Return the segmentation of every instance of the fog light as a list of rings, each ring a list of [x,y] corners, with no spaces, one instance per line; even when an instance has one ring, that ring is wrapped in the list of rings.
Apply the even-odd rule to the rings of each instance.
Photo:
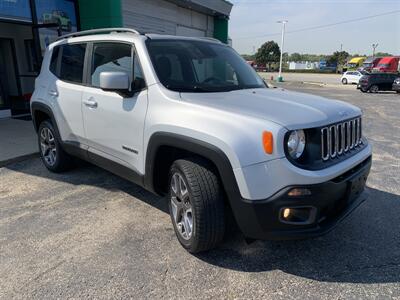
[[[286,207],[283,211],[283,218],[288,219],[291,213],[291,209],[287,208]]]
[[[293,188],[288,192],[288,196],[293,197],[304,196],[311,195],[311,191],[309,189],[305,188]]]
[[[285,207],[281,208],[279,215],[280,217],[281,222],[289,224],[298,225],[306,225],[314,223],[316,219],[317,215],[317,210],[315,207],[309,206],[305,206],[303,207],[289,207],[291,208]]]

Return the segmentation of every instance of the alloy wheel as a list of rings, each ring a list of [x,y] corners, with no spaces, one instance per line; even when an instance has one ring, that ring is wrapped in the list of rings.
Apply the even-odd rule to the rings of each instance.
[[[180,235],[183,239],[188,240],[191,238],[193,231],[193,217],[192,206],[188,189],[186,184],[182,176],[178,173],[174,173],[171,179],[171,209],[173,220],[178,231]]]
[[[56,145],[54,136],[52,132],[49,128],[45,127],[41,129],[40,136],[40,142],[41,152],[42,156],[46,162],[49,166],[53,166],[56,163],[57,153]]]

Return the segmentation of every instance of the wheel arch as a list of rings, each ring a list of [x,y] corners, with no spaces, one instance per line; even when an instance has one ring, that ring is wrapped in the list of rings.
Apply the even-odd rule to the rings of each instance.
[[[61,141],[61,135],[60,135],[57,123],[53,113],[50,107],[47,104],[35,102],[31,104],[31,114],[34,127],[37,133],[41,122],[47,119],[49,119],[51,122],[54,128],[56,134],[60,141]]]
[[[164,164],[163,168],[169,167],[172,162],[177,158],[182,158],[192,156],[199,156],[211,162],[215,167],[224,189],[229,199],[234,195],[240,195],[239,188],[237,184],[231,163],[228,157],[222,150],[215,146],[206,142],[187,136],[166,132],[157,132],[151,136],[148,143],[145,164],[145,173],[144,184],[147,189],[157,194],[163,194],[158,181],[159,177],[166,174],[162,172],[157,172],[157,168],[160,164]]]

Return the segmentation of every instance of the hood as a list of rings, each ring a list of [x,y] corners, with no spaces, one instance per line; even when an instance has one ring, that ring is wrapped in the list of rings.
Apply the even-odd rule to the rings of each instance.
[[[229,112],[268,120],[281,125],[290,130],[295,129],[317,127],[337,122],[361,115],[360,109],[354,106],[341,101],[327,99],[322,97],[279,89],[264,88],[262,89],[254,89],[233,91],[224,93],[181,93],[181,98],[185,101],[199,105],[203,105]]]

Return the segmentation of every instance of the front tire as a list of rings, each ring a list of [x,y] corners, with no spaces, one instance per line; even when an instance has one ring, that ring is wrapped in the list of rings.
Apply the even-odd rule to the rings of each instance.
[[[56,173],[64,171],[70,168],[72,164],[72,159],[62,148],[53,125],[49,120],[44,120],[40,125],[38,131],[38,141],[40,153],[41,158],[46,168],[51,171]]]
[[[201,159],[192,158],[194,159],[178,160],[174,162],[170,170],[169,181],[169,209],[171,218],[177,238],[183,247],[191,253],[196,253],[209,250],[217,246],[223,239],[225,228],[224,205],[223,193],[217,176],[211,165],[207,162]]]
[[[342,79],[342,84],[347,85],[348,83],[347,79],[345,78]]]
[[[376,93],[380,90],[379,89],[378,85],[372,85],[369,90],[371,93]]]

